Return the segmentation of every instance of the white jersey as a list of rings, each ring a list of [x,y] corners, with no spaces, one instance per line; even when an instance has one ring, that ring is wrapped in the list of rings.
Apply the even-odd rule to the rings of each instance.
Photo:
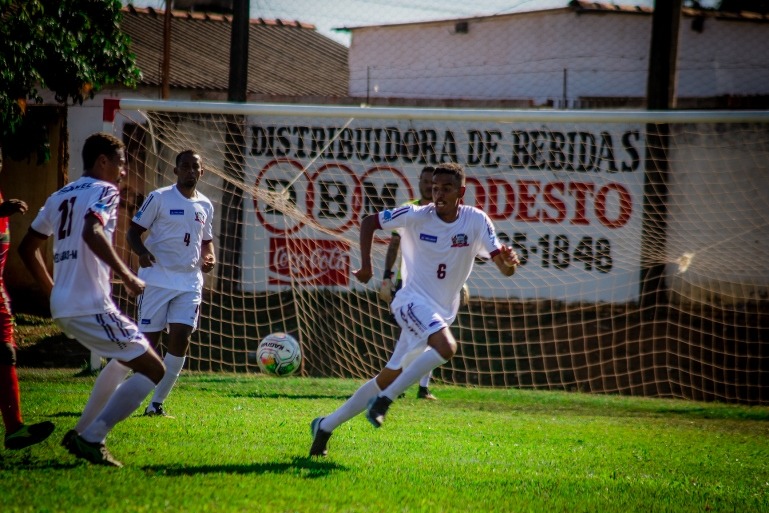
[[[156,189],[147,197],[139,211],[134,215],[133,222],[149,231],[144,245],[156,257],[152,267],[140,268],[137,275],[148,285],[183,291],[192,291],[201,290],[203,285],[203,274],[201,268],[201,249],[202,241],[213,241],[213,219],[214,209],[210,200],[200,192],[196,192],[194,197],[188,198],[181,194],[175,185]]]
[[[86,244],[82,236],[85,218],[93,214],[103,226],[105,234],[111,241],[117,222],[117,210],[119,203],[119,193],[116,185],[89,177],[82,177],[49,196],[31,225],[32,230],[46,236],[53,236],[54,285],[50,300],[52,318],[72,317],[103,313],[112,313],[118,310],[111,298],[111,268],[95,255]]]
[[[460,205],[457,220],[448,224],[437,216],[434,204],[424,206],[409,205],[379,213],[380,228],[387,230],[398,229],[401,239],[400,246],[403,262],[403,287],[396,295],[396,301],[419,301],[433,306],[436,312],[450,324],[456,315],[459,305],[459,291],[470,275],[476,255],[492,257],[501,252],[501,246],[491,221],[483,211],[467,205]]]

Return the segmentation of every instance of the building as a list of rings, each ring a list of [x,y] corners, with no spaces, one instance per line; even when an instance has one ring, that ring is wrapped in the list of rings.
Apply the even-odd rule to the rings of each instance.
[[[369,98],[372,103],[429,102],[447,105],[486,105],[570,108],[601,107],[644,107],[650,50],[653,8],[593,2],[571,1],[558,8],[477,18],[376,26],[351,27],[352,41],[350,52],[350,96]],[[743,12],[734,14],[711,10],[684,8],[679,31],[677,73],[677,108],[765,108],[769,102],[769,15]]]

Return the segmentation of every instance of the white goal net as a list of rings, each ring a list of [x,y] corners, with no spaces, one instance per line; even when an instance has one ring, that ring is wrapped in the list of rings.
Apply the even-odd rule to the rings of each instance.
[[[524,263],[512,279],[501,276],[494,266],[479,260],[468,282],[470,299],[451,328],[461,345],[455,358],[435,371],[437,381],[475,386],[520,387],[762,403],[769,402],[769,118],[768,112],[742,111],[572,111],[367,108],[122,100],[109,102],[110,128],[127,143],[131,174],[123,186],[124,205],[116,243],[135,269],[137,264],[124,241],[125,227],[146,193],[174,182],[173,164],[176,153],[189,147],[202,153],[206,172],[199,189],[214,201],[218,264],[207,280],[200,330],[194,335],[189,366],[193,369],[259,372],[253,356],[259,341],[269,333],[285,330],[302,343],[305,375],[369,378],[384,365],[399,333],[386,304],[377,295],[390,233],[378,231],[373,250],[375,277],[364,287],[350,273],[358,264],[358,225],[363,216],[402,204],[418,195],[418,174],[423,167],[453,160],[465,166],[468,180],[464,201],[488,212],[501,239],[516,248]],[[133,304],[121,295],[122,305],[133,314]]]

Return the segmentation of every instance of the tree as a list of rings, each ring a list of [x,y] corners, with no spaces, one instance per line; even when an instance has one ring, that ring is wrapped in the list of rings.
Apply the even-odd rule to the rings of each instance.
[[[0,0],[0,144],[6,141],[6,155],[25,157],[47,143],[35,135],[20,137],[21,134],[41,134],[36,117],[27,115],[27,104],[42,104],[41,90],[50,90],[60,105],[81,104],[109,83],[135,87],[142,76],[135,63],[135,57],[129,50],[129,37],[120,30],[121,4],[120,0]]]

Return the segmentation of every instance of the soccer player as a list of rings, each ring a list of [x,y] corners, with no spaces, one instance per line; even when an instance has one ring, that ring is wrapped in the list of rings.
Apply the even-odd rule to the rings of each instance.
[[[118,276],[130,295],[140,295],[145,285],[120,258],[112,244],[119,201],[118,183],[126,173],[125,145],[111,134],[97,133],[88,137],[81,151],[85,170],[83,176],[49,196],[20,244],[19,252],[27,268],[49,297],[52,316],[62,331],[92,351],[112,359],[96,380],[87,404],[75,428],[65,434],[62,444],[69,452],[94,464],[118,467],[123,465],[107,450],[105,439],[114,426],[134,412],[162,378],[165,370],[164,365],[136,324],[119,310],[112,299],[110,272]],[[53,278],[48,272],[42,253],[42,246],[53,235]],[[125,380],[130,369],[135,373]]]
[[[42,442],[54,431],[54,424],[49,421],[28,425],[24,424],[21,411],[20,396],[16,364],[16,348],[13,319],[9,296],[5,286],[3,276],[10,243],[9,216],[18,213],[25,214],[29,206],[22,200],[18,199],[5,200],[0,191],[0,338],[0,408],[5,428],[4,447],[12,450],[21,449]],[[0,146],[0,173],[3,166],[2,146]]]
[[[326,456],[328,439],[336,427],[365,410],[367,419],[375,427],[381,427],[391,404],[399,395],[426,373],[448,361],[456,353],[457,343],[449,328],[456,316],[459,305],[459,291],[469,276],[477,255],[490,257],[504,276],[512,276],[520,262],[515,251],[498,240],[492,222],[483,211],[460,203],[465,191],[465,175],[463,167],[455,163],[443,163],[435,168],[432,181],[432,204],[425,206],[406,206],[364,217],[360,229],[361,267],[352,273],[360,282],[367,283],[372,276],[371,249],[375,230],[400,228],[402,257],[408,271],[404,278],[403,288],[396,294],[391,309],[401,327],[401,333],[390,359],[378,375],[360,387],[350,398],[331,414],[314,419],[311,424],[313,440],[309,456]]]
[[[168,330],[167,350],[164,359],[166,374],[157,386],[144,415],[168,416],[163,406],[184,365],[192,333],[196,329],[202,300],[203,276],[214,268],[216,261],[213,240],[213,224],[214,210],[211,201],[195,188],[204,172],[202,157],[192,150],[184,150],[177,155],[174,172],[177,178],[176,184],[158,189],[150,193],[134,217],[127,233],[127,240],[131,248],[139,257],[139,276],[148,285],[139,299],[138,320],[140,328],[157,350],[163,330]],[[146,232],[146,239],[142,241],[142,235]]]
[[[397,260],[400,246],[400,235],[397,231],[393,231],[391,235],[391,239],[386,252],[384,267],[385,269],[382,283],[380,287],[379,295],[380,299],[389,303],[392,301],[394,293],[398,291],[402,286],[402,271],[403,265],[401,264],[397,270],[395,284],[392,280],[393,273],[392,269]],[[421,171],[419,177],[419,189],[420,197],[416,199],[408,201],[403,205],[416,205],[423,206],[432,203],[432,178],[434,167],[430,166],[425,166]],[[429,383],[433,372],[429,372],[420,379],[417,394],[418,399],[434,400],[438,399],[429,391]]]

